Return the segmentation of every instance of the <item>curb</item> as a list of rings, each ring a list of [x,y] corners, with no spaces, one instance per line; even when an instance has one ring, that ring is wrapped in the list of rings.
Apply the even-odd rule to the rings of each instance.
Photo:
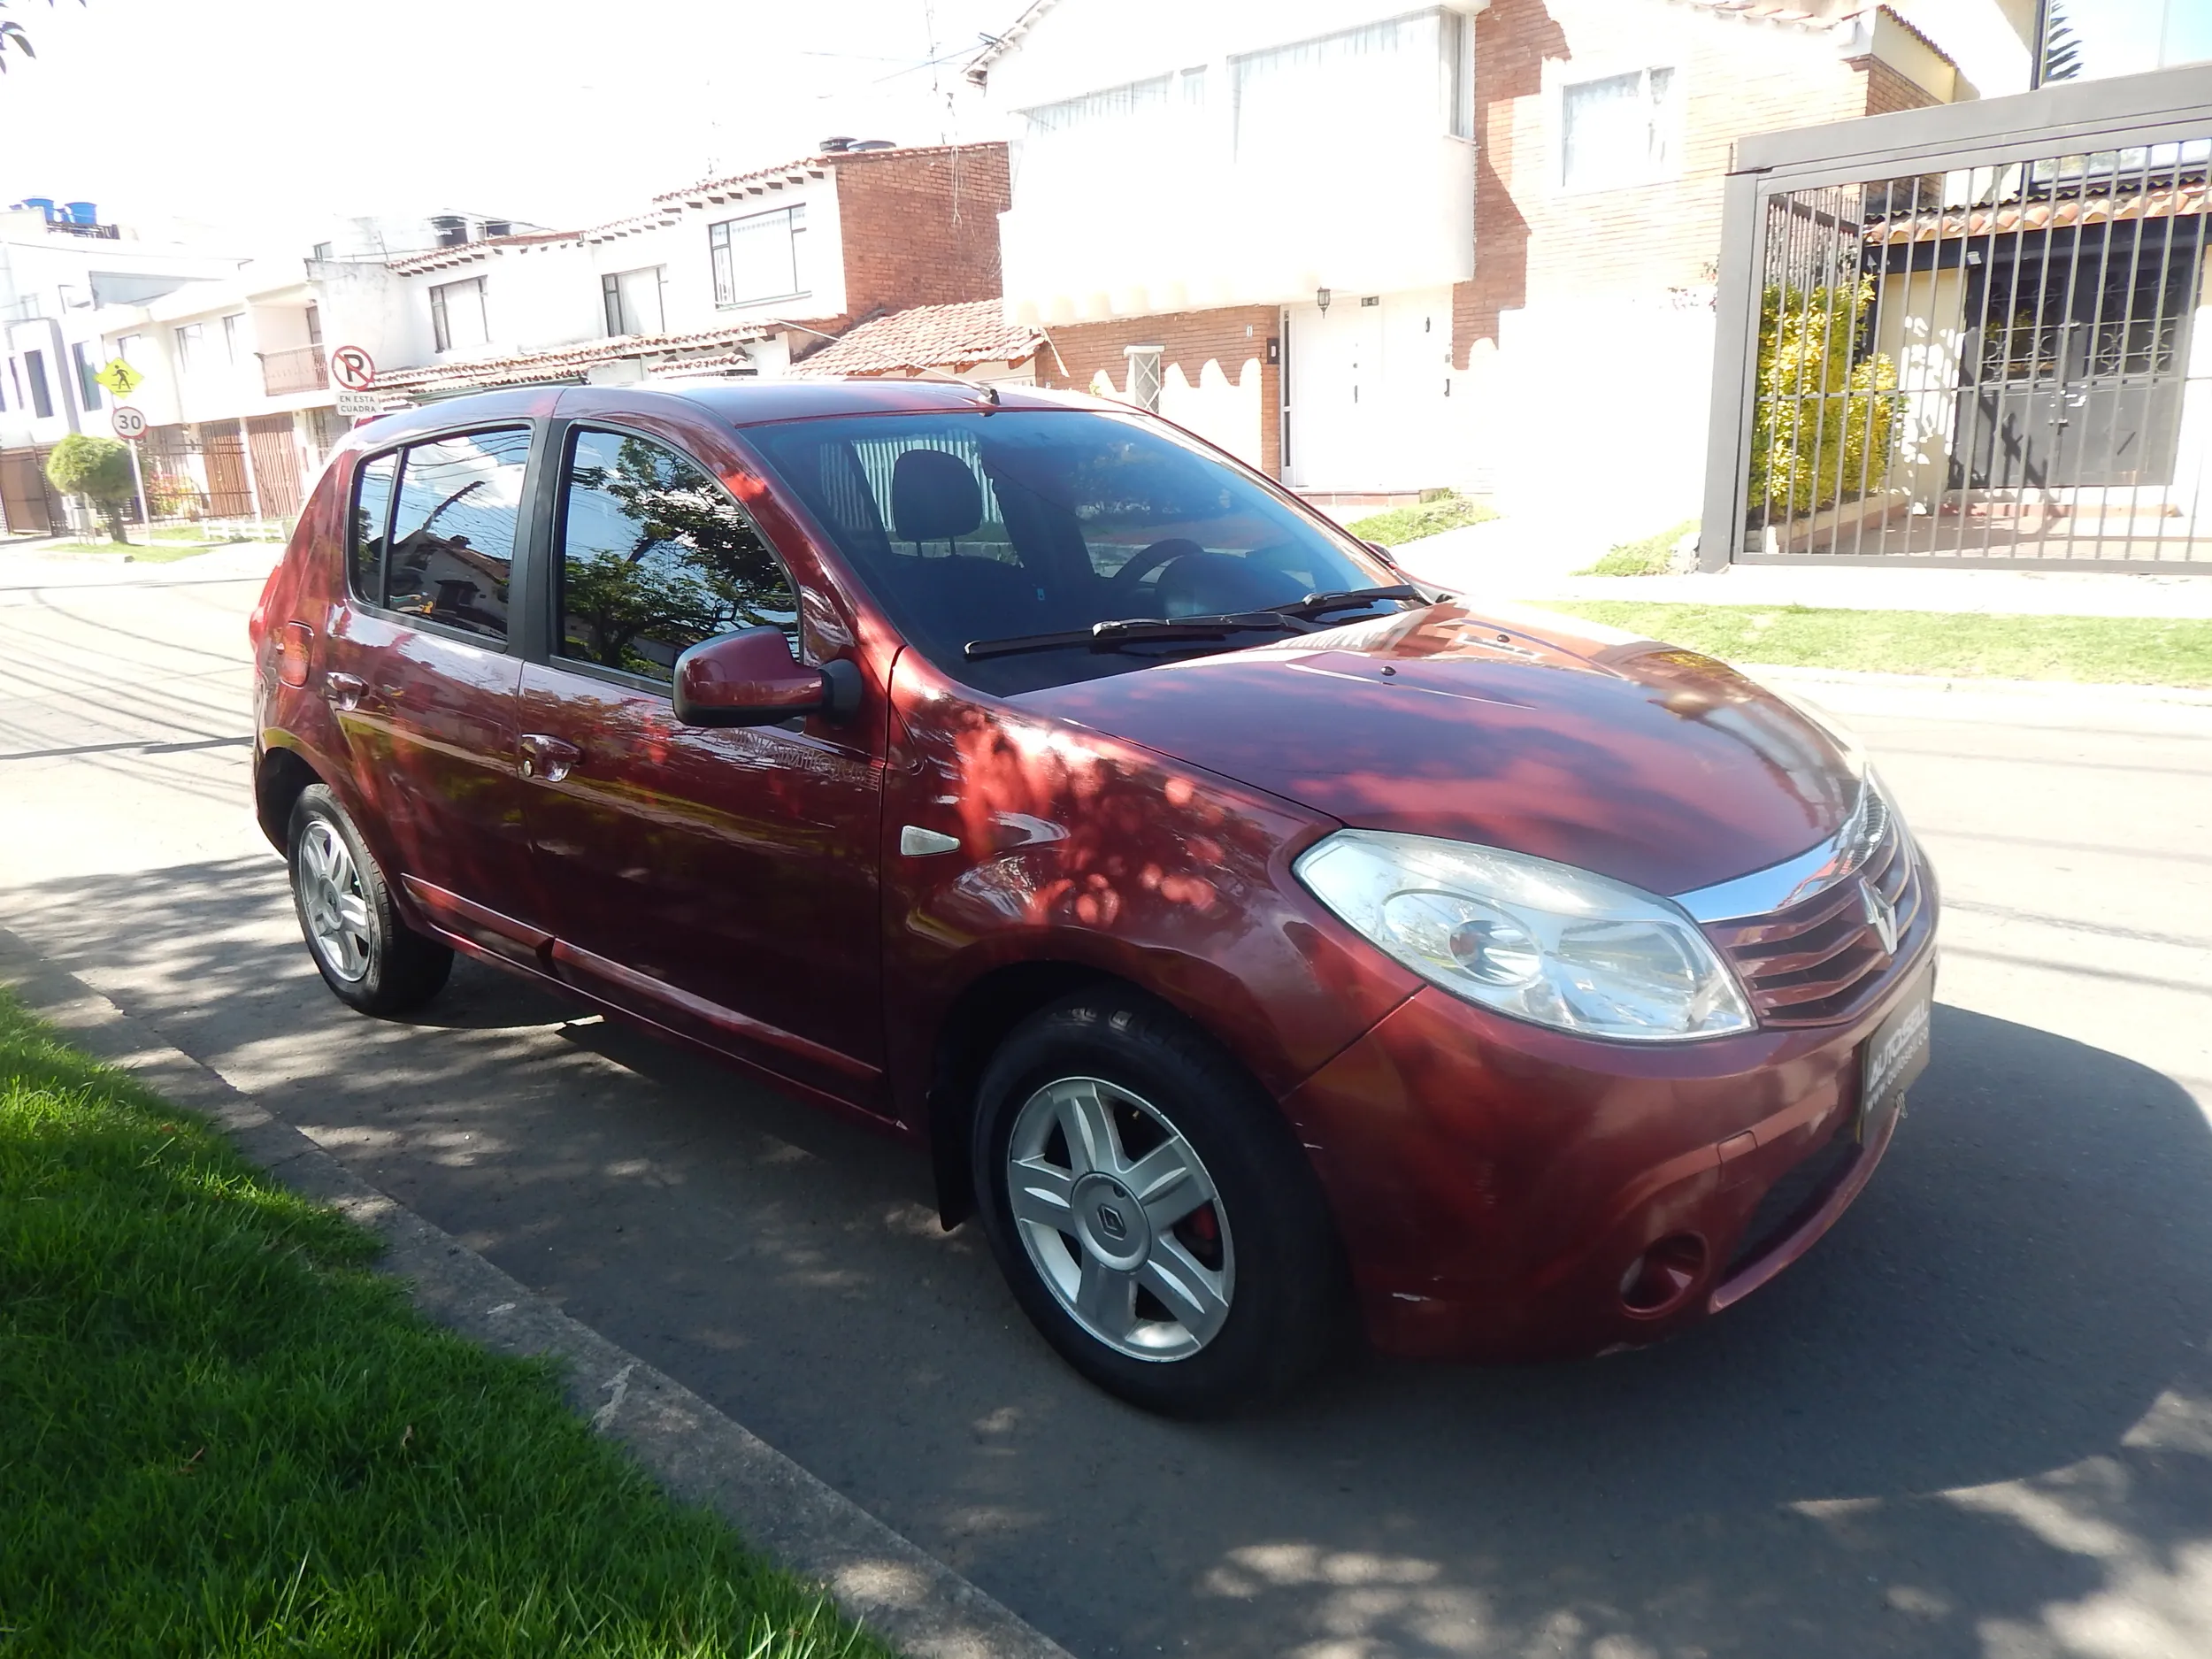
[[[915,1659],[1071,1659],[1068,1654],[984,1593],[674,1380],[563,1312],[465,1246],[356,1176],[319,1145],[1,926],[0,979],[28,1010],[98,1058],[133,1073],[170,1099],[211,1118],[244,1156],[291,1191],[330,1205],[379,1234],[387,1247],[379,1268],[407,1282],[414,1305],[434,1320],[496,1352],[563,1361],[567,1402],[602,1432],[625,1446],[673,1496],[713,1509],[737,1530],[747,1545],[826,1590],[840,1610]]]

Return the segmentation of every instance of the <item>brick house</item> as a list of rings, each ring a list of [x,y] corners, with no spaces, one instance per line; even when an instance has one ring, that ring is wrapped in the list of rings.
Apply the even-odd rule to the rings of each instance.
[[[912,306],[995,298],[1001,290],[996,218],[1010,204],[1005,145],[844,148],[841,146],[789,162],[707,180],[655,196],[646,211],[577,231],[474,240],[369,266],[329,267],[333,334],[366,346],[383,366],[377,387],[397,396],[449,396],[465,389],[575,380],[618,380],[697,373],[780,373],[857,322]]]
[[[1317,496],[1385,495],[1447,485],[1515,497],[1588,492],[1593,473],[1619,493],[1694,504],[1709,365],[1721,179],[1732,142],[1745,134],[1953,100],[2025,81],[2026,53],[2000,0],[1900,0],[1893,6],[1793,10],[1703,0],[1455,0],[1410,13],[1369,0],[1225,0],[1196,11],[1159,0],[1039,0],[969,68],[1012,139],[1012,205],[1001,221],[1008,319],[1044,327],[1066,380],[1154,406]],[[1974,49],[1955,54],[1907,19],[1939,12]]]

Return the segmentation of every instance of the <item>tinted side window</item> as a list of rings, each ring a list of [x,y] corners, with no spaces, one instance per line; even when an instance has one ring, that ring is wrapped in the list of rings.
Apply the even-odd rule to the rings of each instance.
[[[379,456],[361,466],[357,472],[349,542],[349,584],[356,597],[375,603],[383,603],[382,573],[392,496],[398,467],[397,454]]]
[[[505,639],[510,580],[531,437],[524,428],[450,436],[404,450],[387,570],[386,602],[392,609],[495,639]]]
[[[721,633],[762,626],[780,627],[798,650],[797,602],[792,585],[770,548],[715,480],[696,465],[662,445],[634,436],[582,429],[572,434],[564,492],[560,655],[668,681],[676,658],[692,644]]]

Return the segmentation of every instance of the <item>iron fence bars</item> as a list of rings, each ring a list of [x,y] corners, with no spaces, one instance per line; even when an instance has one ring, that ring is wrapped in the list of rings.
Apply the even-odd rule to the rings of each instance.
[[[1703,563],[2065,564],[2113,570],[2212,566],[2212,68],[2196,67],[1743,140],[1726,185],[1714,394],[1701,547]]]

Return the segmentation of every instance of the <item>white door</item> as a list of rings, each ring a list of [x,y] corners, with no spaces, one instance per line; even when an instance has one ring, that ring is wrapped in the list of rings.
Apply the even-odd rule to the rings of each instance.
[[[1299,488],[1339,492],[1405,491],[1446,482],[1455,409],[1450,403],[1450,290],[1441,289],[1380,296],[1333,296],[1326,313],[1310,304],[1288,308],[1289,444],[1286,480]]]

